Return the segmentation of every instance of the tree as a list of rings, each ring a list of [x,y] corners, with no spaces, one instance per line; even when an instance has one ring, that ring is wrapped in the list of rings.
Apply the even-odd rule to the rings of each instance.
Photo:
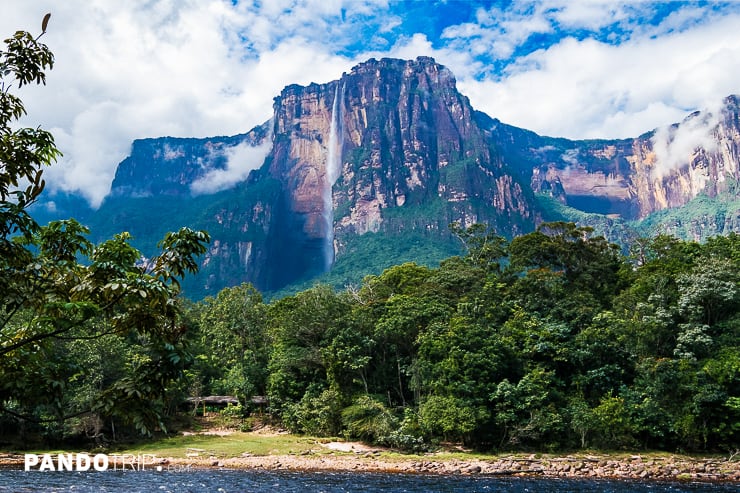
[[[21,99],[10,92],[16,83],[19,88],[30,83],[45,84],[45,70],[53,68],[54,57],[47,46],[39,42],[41,35],[35,38],[25,31],[17,31],[14,36],[5,40],[6,50],[0,50],[0,263],[3,274],[0,278],[0,294],[3,308],[11,313],[20,306],[22,296],[15,291],[14,274],[28,264],[31,257],[30,252],[18,241],[18,237],[27,240],[37,231],[37,225],[25,211],[40,195],[45,186],[42,176],[43,167],[52,164],[60,155],[51,134],[43,129],[21,128],[14,129],[13,124],[26,114],[26,109]],[[44,33],[48,22],[48,14],[41,27]],[[7,314],[0,321],[4,326],[7,321]]]
[[[449,308],[430,297],[420,297],[408,295],[395,295],[386,302],[381,316],[376,320],[374,337],[380,350],[376,358],[376,369],[388,386],[383,390],[389,397],[389,401],[405,406],[410,397],[409,392],[416,364],[419,335],[425,331],[436,321],[446,319],[449,315]]]
[[[218,376],[209,384],[213,393],[220,394],[225,393],[238,396],[244,400],[256,395],[264,395],[266,390],[267,367],[269,354],[266,330],[266,307],[263,303],[261,295],[250,283],[235,287],[222,289],[215,298],[207,298],[201,311],[200,330],[204,355]]]
[[[429,435],[442,437],[446,440],[463,440],[470,444],[473,432],[480,428],[482,423],[489,419],[488,410],[481,406],[473,406],[465,399],[454,396],[445,396],[433,395],[424,399],[419,407],[420,425]]]
[[[348,309],[346,299],[337,295],[330,287],[320,285],[292,296],[284,298],[270,305],[268,312],[268,330],[272,345],[269,364],[269,374],[267,386],[271,409],[279,415],[293,404],[312,394],[318,394],[329,386],[327,353],[326,349],[330,342],[332,329],[340,323]],[[306,400],[303,404],[313,404]]]
[[[451,223],[449,226],[450,231],[454,235],[461,241],[466,252],[466,260],[476,266],[482,267],[487,271],[498,273],[502,270],[502,259],[506,257],[507,253],[507,243],[505,239],[488,231],[488,225],[477,223],[466,228],[457,223]]]
[[[734,313],[740,296],[738,292],[738,285],[740,277],[737,273],[736,266],[729,260],[712,256],[695,265],[690,272],[679,275],[677,281],[679,296],[678,304],[680,312],[684,314],[690,322],[703,323],[709,325],[713,325],[730,313]]]
[[[509,246],[511,269],[517,272],[523,271],[526,275],[514,286],[514,292],[523,301],[522,306],[542,314],[546,312],[552,317],[570,323],[579,329],[585,327],[596,313],[609,307],[613,297],[623,288],[621,274],[624,263],[617,246],[609,243],[601,236],[592,236],[592,229],[587,227],[577,227],[574,223],[555,222],[541,224],[535,232],[515,238]],[[542,298],[549,303],[540,307]]]
[[[562,439],[563,418],[560,413],[564,406],[560,405],[556,379],[552,372],[544,370],[540,367],[535,367],[525,375],[515,384],[506,379],[500,381],[491,396],[494,406],[494,420],[501,428],[501,445],[507,442],[511,445],[520,445],[530,443],[551,443]]]
[[[606,312],[596,316],[590,326],[580,332],[574,339],[572,357],[575,366],[574,373],[571,377],[582,393],[582,398],[590,404],[596,404],[604,395],[618,392],[621,385],[632,382],[635,356],[630,352],[630,346],[634,347],[629,338],[628,324],[618,318],[612,312]]]
[[[420,413],[423,427],[431,433],[440,432],[447,439],[460,439],[470,444],[479,444],[491,440],[491,421],[490,396],[496,389],[498,382],[518,374],[512,352],[504,340],[494,331],[458,314],[451,317],[450,321],[434,323],[418,337],[419,361]],[[454,408],[446,409],[454,404]]]
[[[130,243],[131,237],[124,232],[96,246],[87,239],[88,229],[73,219],[53,222],[40,227],[26,211],[44,190],[43,168],[53,163],[60,154],[50,133],[40,129],[13,128],[13,123],[26,113],[22,101],[10,92],[14,86],[45,83],[45,71],[53,66],[53,56],[48,48],[26,32],[20,31],[5,41],[6,47],[0,54],[0,381],[0,413],[31,422],[64,421],[70,417],[92,413],[133,425],[143,433],[160,425],[167,388],[181,373],[188,356],[181,339],[187,328],[180,324],[177,298],[180,291],[179,279],[198,268],[197,257],[205,252],[208,233],[187,228],[166,235],[159,245],[161,253],[147,260]],[[69,348],[76,341],[87,341],[112,337],[139,348],[110,381],[98,387],[93,396],[71,408],[67,393],[91,368],[72,358]],[[44,32],[49,18],[47,14],[42,25]]]

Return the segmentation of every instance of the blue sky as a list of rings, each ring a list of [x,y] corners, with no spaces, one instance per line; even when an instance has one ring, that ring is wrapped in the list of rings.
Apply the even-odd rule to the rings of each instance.
[[[474,107],[505,122],[548,135],[576,138],[629,137],[682,120],[692,110],[716,107],[724,96],[740,91],[740,2],[666,2],[594,0],[425,1],[351,0],[126,0],[3,0],[0,33],[4,37],[21,28],[37,33],[44,13],[53,13],[48,32],[43,39],[56,54],[56,65],[45,88],[24,88],[22,95],[30,113],[25,123],[52,129],[65,158],[46,174],[51,189],[80,190],[96,205],[107,193],[117,165],[128,153],[132,139],[170,135],[201,137],[242,133],[270,118],[273,98],[289,83],[329,82],[367,58],[432,56],[455,73],[460,91],[469,97]]]

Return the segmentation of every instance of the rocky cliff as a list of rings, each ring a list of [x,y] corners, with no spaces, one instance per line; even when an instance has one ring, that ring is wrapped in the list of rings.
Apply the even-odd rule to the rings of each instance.
[[[509,235],[532,229],[537,218],[530,193],[516,181],[477,123],[468,100],[458,92],[453,74],[429,58],[421,57],[413,61],[385,59],[368,61],[355,67],[340,79],[326,84],[286,87],[274,101],[274,145],[269,159],[268,174],[282,184],[281,214],[276,225],[275,259],[292,279],[329,269],[337,256],[343,253],[347,236],[381,232],[391,235],[409,229],[446,235],[449,222],[460,221],[464,224],[487,221],[503,234]]]
[[[715,111],[691,114],[684,122],[631,139],[578,141],[540,136],[476,112],[457,90],[453,73],[430,58],[420,57],[411,61],[390,59],[368,60],[330,83],[286,87],[274,100],[272,119],[243,135],[205,139],[148,139],[134,142],[130,156],[119,165],[111,194],[92,220],[104,235],[124,229],[140,236],[145,251],[157,233],[185,224],[210,230],[214,240],[203,262],[198,294],[214,293],[221,287],[247,281],[267,291],[321,274],[368,243],[357,238],[380,238],[388,260],[412,260],[403,256],[411,234],[421,243],[443,245],[451,240],[446,226],[456,220],[466,225],[484,221],[501,235],[510,236],[533,229],[551,211],[543,210],[537,194],[546,194],[575,210],[603,214],[608,221],[643,219],[659,211],[684,205],[699,197],[733,193],[740,161],[740,129],[737,97],[730,97]]]
[[[239,178],[246,179],[250,169],[256,169],[262,165],[266,152],[260,156],[256,153],[252,163],[234,162],[239,159],[243,161],[246,156],[240,150],[247,148],[257,149],[271,143],[267,142],[271,137],[269,124],[263,124],[245,134],[230,136],[215,137],[204,139],[167,137],[137,140],[133,142],[130,155],[118,165],[112,186],[110,196],[137,197],[161,195],[166,196],[185,196],[216,191],[219,187],[216,178],[220,174],[238,175],[238,166],[247,171]],[[233,187],[235,179],[227,187]]]
[[[730,185],[740,178],[740,127],[738,99],[735,95],[724,99],[722,106],[712,111],[694,113],[680,123],[650,132],[634,139],[575,141],[544,137],[492,120],[487,125],[493,140],[499,143],[509,160],[519,164],[520,177],[529,182],[534,191],[551,194],[566,204],[583,211],[619,215],[626,219],[642,219],[658,211],[683,206],[701,194],[711,197],[729,190]]]

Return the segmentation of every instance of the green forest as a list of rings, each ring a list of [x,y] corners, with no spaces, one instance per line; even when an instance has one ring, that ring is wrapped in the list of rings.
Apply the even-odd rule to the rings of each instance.
[[[292,432],[323,436],[344,436],[401,448],[420,449],[442,442],[461,442],[480,449],[500,449],[646,448],[691,451],[736,449],[740,441],[740,310],[740,236],[715,237],[701,244],[664,236],[636,241],[629,256],[622,255],[617,247],[571,223],[545,223],[534,232],[506,241],[478,225],[465,229],[453,227],[468,253],[446,259],[435,269],[407,263],[366,278],[361,285],[338,291],[321,285],[266,304],[250,285],[230,288],[185,309],[195,361],[186,374],[204,393],[237,395],[246,402],[251,395],[268,395],[271,416]]]
[[[445,442],[460,443],[482,450],[657,449],[673,451],[735,451],[740,445],[740,236],[735,234],[698,243],[665,236],[635,240],[627,255],[588,228],[565,222],[543,223],[536,231],[508,240],[496,235],[484,225],[450,226],[465,251],[432,268],[406,262],[339,291],[323,284],[267,303],[250,284],[225,289],[215,296],[194,303],[181,297],[180,280],[196,270],[210,236],[187,228],[163,236],[158,254],[143,260],[126,232],[96,245],[87,240],[90,231],[74,219],[38,225],[26,211],[44,190],[43,170],[60,156],[51,134],[39,128],[17,128],[26,109],[11,89],[44,82],[54,56],[36,37],[18,31],[0,52],[0,343],[0,443],[112,443],[128,437],[170,432],[180,416],[190,412],[186,398],[209,395],[236,395],[242,404],[230,412],[244,414],[258,411],[250,398],[263,395],[269,399],[264,418],[295,433],[352,438],[413,451],[426,450]]]

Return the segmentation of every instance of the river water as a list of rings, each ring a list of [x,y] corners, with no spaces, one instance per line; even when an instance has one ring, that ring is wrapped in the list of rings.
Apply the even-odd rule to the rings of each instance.
[[[0,492],[157,492],[161,493],[202,492],[298,493],[391,492],[425,493],[432,492],[467,493],[511,492],[518,493],[610,492],[614,493],[637,492],[653,493],[664,492],[676,493],[691,492],[739,492],[738,484],[720,484],[689,482],[645,482],[604,480],[469,476],[445,476],[367,473],[316,473],[275,471],[182,469],[177,471],[161,471],[52,472],[0,470]]]

